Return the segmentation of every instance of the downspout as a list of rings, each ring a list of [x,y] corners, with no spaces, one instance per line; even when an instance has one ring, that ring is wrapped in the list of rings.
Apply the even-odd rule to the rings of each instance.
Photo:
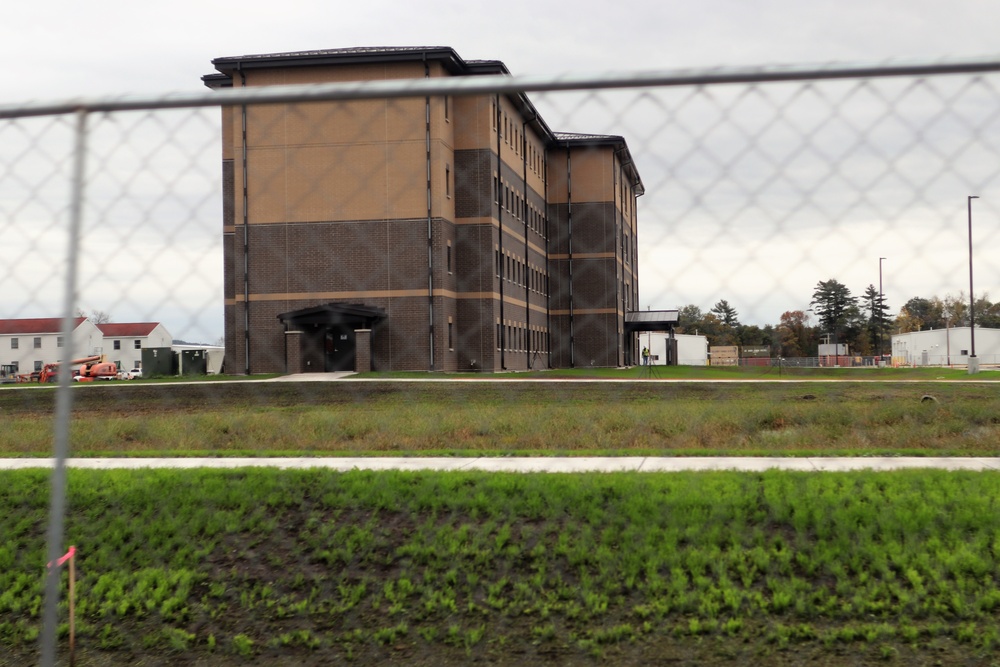
[[[432,177],[430,101],[430,96],[425,96],[425,133],[426,155],[426,175],[427,183],[426,187],[427,205],[427,251],[428,273],[428,307],[429,329],[429,370],[433,371],[435,363],[434,348],[435,327],[434,322],[433,287],[433,244],[432,221]],[[430,77],[426,53],[423,56],[425,75],[425,79]]]
[[[619,247],[624,248],[624,233],[625,223],[623,211],[624,195],[621,185],[623,181],[619,180],[619,186],[615,195],[617,199],[618,193],[622,193],[622,200],[618,202],[614,209],[615,219],[615,236],[614,243],[616,278],[617,285],[615,286],[616,302],[616,329],[619,325],[617,311],[620,303],[622,316],[621,323],[621,336],[616,330],[617,352],[617,361],[619,366],[624,366],[623,351],[623,339],[625,335],[625,276],[624,251],[619,258]],[[623,179],[624,175],[619,168],[619,179]],[[617,151],[614,151],[614,158],[617,158]],[[620,219],[621,227],[617,224]],[[621,268],[619,277],[619,263]]]
[[[572,188],[571,155],[570,143],[566,141],[567,157],[567,227],[568,249],[568,289],[570,356],[570,367],[575,369],[575,346],[574,313],[573,274],[572,216]]]
[[[248,184],[248,153],[247,130],[247,107],[245,103],[241,107],[242,179],[243,227],[243,267],[245,362],[245,374],[249,375],[251,371],[250,364],[250,310],[249,287],[249,241]],[[241,63],[237,63],[237,70],[240,76],[242,89],[246,87],[246,80]]]
[[[495,97],[496,103],[497,143],[496,147],[497,161],[497,191],[496,196],[498,225],[499,229],[498,238],[498,246],[500,310],[500,328],[501,370],[506,370],[505,356],[506,342],[506,327],[504,317],[505,313],[504,302],[505,291],[504,287],[505,271],[505,264],[503,241],[503,209],[504,197],[502,193],[502,166],[503,166],[501,149],[502,135],[502,112],[499,93]]]
[[[523,218],[524,236],[525,280],[524,288],[526,308],[525,316],[526,332],[527,341],[526,342],[527,367],[530,371],[532,367],[532,338],[530,326],[530,271],[528,263],[529,253],[528,234],[529,236],[528,211],[529,199],[528,195],[527,172],[527,143],[525,129],[528,121],[522,121],[522,178],[525,206],[522,212]]]

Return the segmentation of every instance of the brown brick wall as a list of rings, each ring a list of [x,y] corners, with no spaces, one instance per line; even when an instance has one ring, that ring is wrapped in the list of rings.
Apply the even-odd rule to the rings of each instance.
[[[372,367],[371,358],[371,330],[355,330],[356,342],[355,358],[356,362],[355,372],[370,372]]]
[[[305,372],[305,368],[303,356],[303,332],[295,330],[286,332],[285,344],[286,356],[286,365],[285,372],[295,374]]]
[[[464,150],[455,152],[455,181],[456,195],[455,212],[456,218],[481,217],[491,217],[493,205],[492,196],[492,175],[495,168],[495,154],[488,149]]]

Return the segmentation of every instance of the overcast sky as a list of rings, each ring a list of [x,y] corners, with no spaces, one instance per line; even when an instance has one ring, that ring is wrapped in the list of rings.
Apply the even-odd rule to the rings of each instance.
[[[392,0],[370,0],[352,3],[327,0],[244,1],[239,3],[181,0],[163,3],[105,0],[95,3],[54,0],[38,5],[30,2],[6,3],[0,29],[0,95],[8,102],[97,94],[200,89],[199,76],[210,71],[213,57],[354,46],[451,45],[466,59],[500,59],[516,74],[531,74],[730,65],[778,64],[991,55],[997,52],[1000,3],[990,0],[659,0],[613,2],[593,0],[508,0],[498,3]]]
[[[113,1],[87,3],[53,0],[43,5],[9,2],[0,25],[0,104],[74,97],[204,90],[199,77],[211,71],[214,57],[357,46],[450,45],[465,59],[501,59],[516,76],[701,67],[864,62],[992,55],[999,53],[1000,2],[993,0],[755,0],[652,0],[641,2],[514,0],[498,3],[386,0],[351,3],[322,0],[226,3],[182,0],[161,4]],[[785,266],[762,255],[751,271],[781,287],[769,302],[762,288],[746,289],[746,272],[733,271],[745,246],[720,247],[715,266],[702,252],[693,259],[669,255],[680,229],[674,215],[692,215],[685,203],[657,198],[671,186],[662,175],[671,169],[676,157],[635,135],[641,128],[622,128],[635,153],[643,153],[639,166],[648,187],[658,188],[640,200],[640,220],[652,221],[641,242],[642,307],[671,308],[693,302],[707,310],[718,298],[726,298],[750,321],[773,324],[784,309],[805,308],[815,282],[833,277],[842,278],[857,295],[877,278],[878,255],[890,255],[886,292],[893,312],[909,297],[959,291],[960,281],[920,281],[920,264],[927,258],[873,247],[858,275],[833,275],[838,266],[814,268],[826,255],[824,234],[796,237],[764,213],[771,250],[799,258]],[[943,196],[955,199],[948,226],[961,225],[966,183],[979,181],[972,175]],[[955,251],[943,265],[944,272],[956,273],[962,245],[956,231],[943,244]],[[992,274],[984,272],[985,288],[1000,298],[1000,272],[994,264]],[[587,130],[548,116],[549,125],[558,130]],[[936,235],[931,230],[914,243],[932,242]],[[215,324],[202,328],[202,339],[214,331]],[[722,228],[718,240],[739,230]],[[701,163],[694,159],[686,163],[693,172]],[[794,282],[785,279],[793,269],[798,272]],[[713,275],[718,284],[702,289]],[[929,214],[927,225],[941,224]]]

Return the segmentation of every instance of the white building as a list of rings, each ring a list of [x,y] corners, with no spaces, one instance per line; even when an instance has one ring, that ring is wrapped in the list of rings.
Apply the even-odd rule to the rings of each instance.
[[[892,335],[892,363],[896,366],[967,366],[972,346],[970,327],[955,327],[957,328],[933,329]],[[975,328],[975,350],[980,366],[1000,366],[1000,329]]]
[[[170,348],[172,344],[172,337],[162,324],[153,322],[144,323],[106,323],[97,325],[103,335],[103,352],[108,361],[114,362],[122,369],[142,369],[142,348]]]
[[[13,367],[13,373],[28,373],[41,370],[44,364],[100,354],[104,343],[103,334],[94,324],[84,317],[77,317],[70,342],[67,346],[62,334],[62,318],[37,318],[0,320],[0,364]]]
[[[677,343],[677,365],[683,365],[702,366],[707,365],[708,357],[708,338],[702,335],[680,334],[675,333],[673,336]],[[664,365],[668,362],[666,353],[668,334],[664,332],[642,332],[640,336],[640,348],[648,347],[653,358],[651,364]]]
[[[0,365],[11,366],[14,373],[25,373],[41,370],[44,364],[103,354],[110,361],[125,369],[141,368],[142,349],[149,347],[171,347],[172,337],[160,323],[108,323],[96,325],[84,317],[77,317],[74,322],[71,345],[66,347],[61,331],[62,318],[40,318],[0,320]]]

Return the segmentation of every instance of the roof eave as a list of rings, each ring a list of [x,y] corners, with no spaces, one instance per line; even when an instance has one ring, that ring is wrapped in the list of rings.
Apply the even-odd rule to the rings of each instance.
[[[281,53],[213,58],[212,63],[218,71],[225,75],[231,76],[233,72],[243,70],[278,68],[288,66],[300,67],[327,66],[346,64],[378,64],[390,62],[417,62],[426,60],[442,63],[447,70],[453,73],[467,73],[468,67],[465,61],[450,47],[387,47],[383,49],[352,49],[321,51]]]

